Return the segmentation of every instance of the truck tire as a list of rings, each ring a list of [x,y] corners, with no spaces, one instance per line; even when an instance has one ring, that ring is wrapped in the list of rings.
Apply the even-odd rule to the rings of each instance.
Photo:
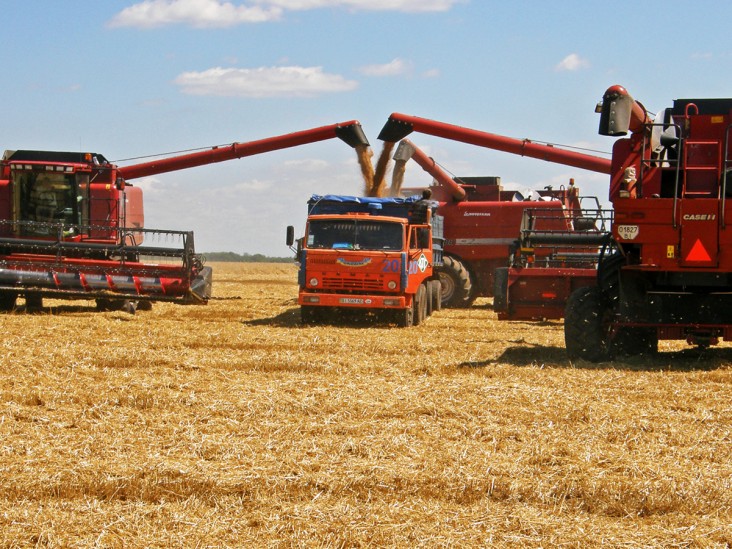
[[[430,280],[428,280],[423,283],[425,290],[426,317],[432,316],[433,308],[433,287]]]
[[[440,311],[442,307],[442,286],[440,280],[431,280],[427,283],[432,285],[432,311]]]
[[[417,326],[423,323],[426,317],[427,304],[426,301],[426,289],[424,284],[420,284],[413,303],[414,307],[414,325]]]
[[[473,299],[472,294],[473,289],[470,274],[467,269],[460,260],[450,256],[443,256],[443,265],[435,268],[441,282],[442,306],[450,308],[462,308],[469,307],[472,303]]]
[[[307,325],[311,325],[319,323],[321,319],[321,312],[318,307],[306,305],[302,305],[300,311],[301,319],[301,323]]]
[[[582,359],[592,362],[599,362],[611,359],[612,343],[609,336],[609,316],[610,310],[599,287],[595,286],[587,286],[575,290],[568,299],[565,311],[565,321],[564,325],[566,353],[571,360]]]
[[[414,323],[414,306],[410,305],[404,309],[394,311],[395,313],[396,324],[401,327],[412,327]]]

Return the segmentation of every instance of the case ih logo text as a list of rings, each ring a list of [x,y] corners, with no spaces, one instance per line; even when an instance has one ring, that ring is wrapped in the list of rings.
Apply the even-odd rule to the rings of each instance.
[[[712,221],[716,219],[716,214],[683,214],[683,220],[688,221]]]

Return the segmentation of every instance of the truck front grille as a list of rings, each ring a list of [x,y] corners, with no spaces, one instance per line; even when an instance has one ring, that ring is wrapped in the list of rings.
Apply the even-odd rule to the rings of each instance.
[[[333,276],[325,276],[322,281],[322,288],[328,290],[345,290],[368,291],[383,291],[383,282],[379,279],[364,279],[347,277]]]

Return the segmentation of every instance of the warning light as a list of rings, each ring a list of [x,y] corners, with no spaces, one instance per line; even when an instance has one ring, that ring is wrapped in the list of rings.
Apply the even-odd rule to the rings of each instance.
[[[685,261],[702,262],[706,262],[711,261],[711,257],[703,245],[700,239],[697,239],[685,259]]]

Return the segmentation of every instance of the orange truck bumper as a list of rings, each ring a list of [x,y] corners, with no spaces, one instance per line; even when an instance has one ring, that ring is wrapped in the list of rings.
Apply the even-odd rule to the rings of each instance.
[[[333,307],[342,307],[372,309],[403,309],[407,307],[407,300],[405,296],[399,295],[390,296],[328,293],[300,292],[298,299],[298,305]]]

